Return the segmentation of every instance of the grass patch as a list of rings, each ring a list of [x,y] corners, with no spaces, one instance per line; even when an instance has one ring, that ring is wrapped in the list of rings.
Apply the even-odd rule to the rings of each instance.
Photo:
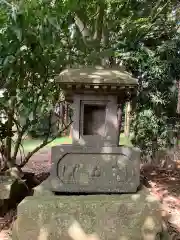
[[[24,148],[24,152],[31,151],[41,144],[44,141],[41,139],[27,139],[23,141],[22,144]],[[52,142],[44,147],[45,148],[52,148],[50,147],[58,145],[63,144],[70,144],[72,143],[72,139],[68,137],[60,137],[62,138],[57,138]]]
[[[121,133],[120,138],[119,144],[122,145],[129,146],[129,147],[133,146],[131,142],[131,137],[126,137],[123,133],[122,135]]]
[[[31,151],[41,144],[43,140],[41,139],[27,139],[23,141],[22,144],[24,148],[24,151],[27,152]],[[59,137],[61,138],[57,138],[52,142],[43,148],[50,148],[57,145],[66,144],[72,144],[72,139],[68,137]],[[127,137],[123,134],[121,134],[120,141],[120,145],[131,146],[132,146],[132,144],[130,140],[131,139]]]

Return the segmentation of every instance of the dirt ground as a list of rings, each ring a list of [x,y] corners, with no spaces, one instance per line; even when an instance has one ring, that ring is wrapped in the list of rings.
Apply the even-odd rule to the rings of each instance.
[[[180,169],[174,170],[169,170],[155,167],[149,170],[147,170],[142,172],[143,177],[145,177],[144,184],[148,187],[152,194],[156,196],[160,201],[162,205],[162,214],[167,225],[172,238],[173,239],[179,240],[180,238]]]
[[[143,170],[141,173],[141,180],[144,185],[149,188],[149,189],[153,195],[157,196],[162,204],[162,210],[163,208],[162,214],[168,227],[170,235],[171,235],[171,239],[180,240],[180,169],[174,170],[168,170],[160,168],[154,168]],[[45,150],[33,156],[29,162],[24,169],[24,171],[29,172],[34,172],[37,177],[40,181],[44,180],[47,176],[50,169],[51,163],[50,161],[51,157],[50,151]],[[7,213],[4,217],[0,217],[0,224],[4,223],[4,229],[0,233],[0,240],[4,240],[8,239],[9,234],[11,225],[10,221],[15,219],[16,213],[16,209],[13,209]]]

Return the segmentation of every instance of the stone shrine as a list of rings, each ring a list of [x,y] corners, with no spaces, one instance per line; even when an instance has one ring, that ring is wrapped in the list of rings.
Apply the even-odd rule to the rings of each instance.
[[[140,183],[140,151],[132,147],[119,146],[119,140],[122,110],[122,106],[123,102],[132,99],[136,93],[137,81],[127,73],[118,69],[84,68],[82,69],[69,69],[62,72],[57,78],[57,84],[60,84],[65,94],[66,100],[73,103],[74,110],[72,136],[73,141],[72,145],[60,145],[52,148],[52,166],[50,177],[36,188],[35,187],[33,196],[26,197],[18,206],[17,219],[13,225],[12,240],[65,240],[162,240],[169,239],[166,231],[163,227],[160,204],[149,192],[145,187],[139,187]]]
[[[73,102],[73,106],[72,141],[72,145],[56,146],[52,148],[52,168],[49,180],[49,186],[52,191],[57,192],[110,192],[136,192],[140,182],[140,151],[132,147],[119,146],[119,140],[121,119],[118,116],[118,111],[122,111],[122,104],[126,101],[131,99],[136,94],[137,81],[128,74],[116,69],[87,68],[83,69],[69,69],[62,72],[57,78],[57,82],[63,90],[67,101]]]

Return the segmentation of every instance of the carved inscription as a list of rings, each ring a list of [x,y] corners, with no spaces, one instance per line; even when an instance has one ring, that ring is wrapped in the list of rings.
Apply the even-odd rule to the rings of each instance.
[[[72,166],[64,165],[63,164],[60,168],[60,176],[59,176],[62,182],[71,183],[75,183],[76,181],[76,174],[80,168],[80,164],[76,164]]]
[[[138,167],[139,159],[131,153],[129,149],[123,148],[122,147],[122,151],[116,151],[119,149],[113,148],[102,148],[102,152],[93,153],[94,150],[90,151],[90,149],[85,146],[82,153],[79,153],[79,147],[75,148],[74,152],[70,152],[66,151],[66,147],[58,156],[56,153],[53,168],[51,171],[51,175],[49,179],[52,186],[52,191],[67,192],[74,192],[78,193],[83,192],[91,193],[96,192],[106,192],[111,193],[120,192],[135,192],[139,184],[139,169]],[[59,161],[57,158],[59,157]]]
[[[95,180],[100,181],[98,180],[100,177],[101,181],[107,182],[105,181],[109,182],[109,180],[115,182],[123,182],[127,181],[128,177],[128,173],[127,166],[118,160],[114,160],[116,161],[109,162],[104,164],[102,164],[95,162],[91,164],[82,163],[72,164],[61,164],[59,167],[59,177],[60,179],[63,183],[72,184],[80,183],[79,182],[82,176],[89,180],[87,182],[91,182]]]
[[[101,176],[101,170],[99,166],[95,166],[89,173],[87,167],[85,164],[76,164],[72,166],[64,165],[63,164],[60,168],[60,176],[59,176],[62,182],[67,183],[74,183],[78,182],[78,180],[81,174],[86,174],[88,178],[88,179],[92,180],[93,178],[97,178]]]
[[[90,177],[100,177],[101,175],[101,170],[99,166],[95,166],[93,169],[92,174],[91,172]]]
[[[112,171],[113,177],[115,177],[118,182],[122,182],[126,181],[127,177],[127,168],[126,166],[122,166],[122,168],[118,163],[117,161],[112,167]]]

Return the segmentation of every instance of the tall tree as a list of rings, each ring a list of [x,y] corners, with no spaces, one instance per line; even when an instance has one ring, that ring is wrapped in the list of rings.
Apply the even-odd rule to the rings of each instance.
[[[1,2],[0,27],[0,69],[1,89],[0,110],[4,113],[7,120],[5,123],[1,123],[1,139],[2,141],[1,152],[5,161],[4,169],[15,166],[23,167],[34,153],[58,136],[59,132],[49,141],[49,136],[51,125],[51,116],[60,94],[60,89],[54,80],[54,76],[62,70],[66,66],[68,61],[65,54],[68,44],[65,40],[69,32],[67,26],[62,33],[60,30],[64,20],[63,18],[57,18],[53,6],[49,6],[44,2],[29,1],[25,2],[5,2]],[[36,126],[36,124],[43,115],[48,117],[48,131],[42,143],[21,159],[21,162],[17,163],[17,157],[18,153],[21,148],[23,139],[29,130]]]

